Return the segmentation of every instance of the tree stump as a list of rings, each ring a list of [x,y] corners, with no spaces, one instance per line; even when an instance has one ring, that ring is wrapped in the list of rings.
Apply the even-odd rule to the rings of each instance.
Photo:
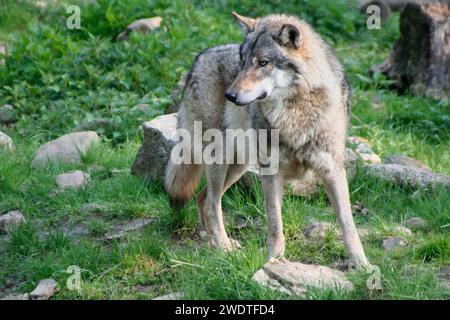
[[[424,3],[409,3],[405,6],[400,15],[400,37],[395,44],[393,51],[385,62],[371,68],[370,73],[380,72],[395,81],[394,85],[400,93],[409,89],[415,94],[428,96],[438,99],[450,98],[450,21],[449,0],[435,0]]]

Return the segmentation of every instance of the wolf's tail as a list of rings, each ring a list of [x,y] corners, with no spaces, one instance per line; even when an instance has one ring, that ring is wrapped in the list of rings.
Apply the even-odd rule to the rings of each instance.
[[[200,179],[202,171],[202,166],[197,164],[176,164],[169,160],[166,170],[165,181],[165,188],[169,197],[171,207],[178,210],[182,208],[193,196]]]

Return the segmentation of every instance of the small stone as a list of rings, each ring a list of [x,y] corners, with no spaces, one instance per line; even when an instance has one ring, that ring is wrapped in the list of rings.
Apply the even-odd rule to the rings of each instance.
[[[361,202],[357,201],[352,206],[352,210],[353,214],[357,215],[366,216],[368,215],[369,211]]]
[[[4,149],[11,152],[15,150],[14,145],[12,140],[9,136],[4,133],[0,131],[0,149]]]
[[[174,292],[176,293],[172,293],[157,297],[151,300],[181,300],[183,296],[183,293],[181,292]]]
[[[13,287],[16,283],[16,281],[14,279],[10,278],[9,278],[5,280],[5,287],[9,288]]]
[[[57,139],[49,142],[39,148],[32,163],[32,168],[40,168],[52,163],[60,162],[61,163],[76,164],[81,161],[81,156],[87,152],[92,146],[100,141],[100,139],[97,133],[93,131],[85,131],[83,132],[76,132],[64,135]]]
[[[162,18],[160,17],[152,17],[154,18],[150,18],[140,19],[135,21],[129,25],[127,26],[126,30],[119,34],[116,39],[118,41],[123,41],[127,40],[129,35],[132,31],[142,33],[146,33],[151,32],[160,27],[161,21],[162,23]]]
[[[306,228],[304,234],[307,239],[312,240],[321,240],[325,239],[326,235],[332,230],[334,230],[334,228],[333,224],[326,222],[311,222]]]
[[[77,189],[80,188],[85,187],[89,181],[90,177],[88,173],[78,170],[58,175],[56,179],[56,183],[60,189],[73,188]]]
[[[394,164],[406,166],[424,170],[432,171],[430,168],[421,162],[413,158],[409,157],[405,155],[390,155],[385,158],[384,161],[385,164]]]
[[[394,226],[393,230],[394,232],[403,236],[411,236],[413,235],[412,231],[408,228],[403,226]]]
[[[110,134],[115,131],[117,131],[119,126],[118,123],[110,119],[95,119],[83,123],[77,126],[73,131],[75,132],[94,131],[101,134],[106,135]]]
[[[391,237],[384,240],[383,241],[383,246],[385,249],[385,250],[389,252],[394,250],[398,248],[406,246],[408,244],[406,240],[400,237]]]
[[[22,223],[26,221],[23,215],[20,211],[12,211],[8,213],[0,216],[0,230],[9,231],[12,227],[16,227]]]
[[[207,232],[204,230],[200,230],[198,233],[200,240],[204,241],[208,240],[209,237],[208,236]]]
[[[30,299],[33,300],[47,300],[52,296],[58,291],[58,283],[53,279],[45,279],[40,281],[36,288],[30,293]]]
[[[304,296],[309,288],[313,287],[324,290],[329,289],[340,289],[344,291],[352,291],[354,287],[352,283],[345,277],[345,274],[340,271],[323,266],[315,265],[309,265],[297,262],[291,262],[286,260],[280,261],[270,261],[254,274],[253,280],[263,286],[289,294],[289,295]]]
[[[446,266],[438,271],[437,276],[438,280],[440,281],[440,285],[447,290],[450,290],[450,266]]]
[[[133,112],[148,113],[152,110],[151,109],[148,104],[138,104],[133,107],[132,107],[130,111]]]
[[[113,231],[106,234],[105,237],[106,240],[110,240],[119,239],[124,237],[130,232],[142,230],[145,226],[153,222],[155,220],[152,218],[138,218],[128,222],[123,225],[120,226]]]
[[[23,294],[15,294],[9,295],[1,299],[2,300],[30,300],[30,295],[27,293]]]
[[[10,124],[18,121],[18,114],[17,110],[15,110],[13,106],[9,104],[6,104],[0,107],[0,124]]]
[[[405,225],[409,228],[415,230],[422,229],[426,228],[427,224],[427,222],[423,219],[419,217],[412,217],[412,218],[405,220]]]
[[[97,203],[88,203],[84,205],[83,205],[81,209],[81,211],[88,213],[99,213],[105,211],[107,211],[107,207],[104,205]]]

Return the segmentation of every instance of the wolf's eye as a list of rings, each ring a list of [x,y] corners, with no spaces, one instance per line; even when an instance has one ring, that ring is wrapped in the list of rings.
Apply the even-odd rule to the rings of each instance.
[[[260,60],[258,63],[259,66],[262,67],[266,66],[269,62],[266,60]]]

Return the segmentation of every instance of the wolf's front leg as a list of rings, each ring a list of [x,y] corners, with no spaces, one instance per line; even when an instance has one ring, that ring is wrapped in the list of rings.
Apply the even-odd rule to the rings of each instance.
[[[365,254],[353,220],[349,195],[348,183],[345,170],[342,164],[337,163],[330,154],[322,154],[321,162],[318,170],[323,179],[328,196],[333,207],[336,213],[343,232],[344,244],[349,254],[351,260],[357,268],[366,268],[370,266]]]
[[[203,217],[202,221],[209,236],[211,245],[227,251],[240,247],[238,242],[228,238],[225,230],[221,205],[221,200],[224,190],[224,185],[227,173],[228,165],[209,165],[206,167],[207,187],[206,198],[201,208],[199,204],[200,213]]]
[[[271,258],[279,258],[284,255],[285,247],[285,241],[282,222],[281,211],[283,192],[283,180],[280,173],[273,175],[265,175],[261,176],[261,182],[264,195],[266,215],[267,215],[268,233],[268,242],[267,251],[268,261]]]

